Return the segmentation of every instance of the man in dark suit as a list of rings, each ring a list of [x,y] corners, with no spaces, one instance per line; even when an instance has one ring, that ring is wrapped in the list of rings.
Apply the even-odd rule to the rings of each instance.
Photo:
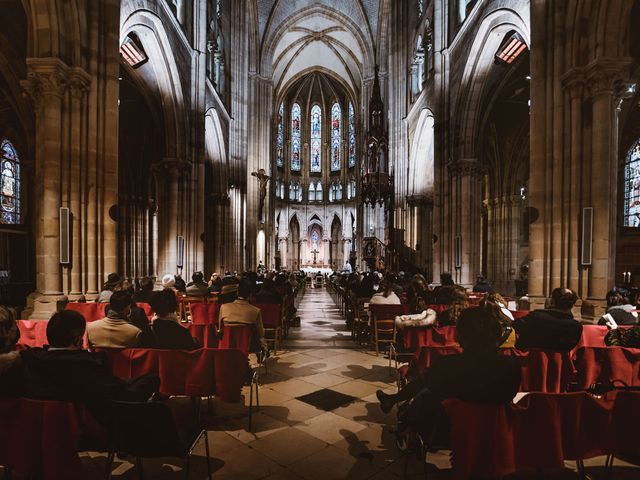
[[[570,352],[578,343],[582,334],[582,324],[574,319],[571,309],[577,301],[577,295],[572,290],[564,288],[557,288],[552,291],[549,308],[533,311],[526,316],[515,320],[514,327],[518,336],[516,344],[516,349],[525,349],[536,348],[560,352]]]
[[[158,391],[160,383],[158,376],[147,375],[133,379],[128,382],[113,376],[105,352],[90,352],[82,349],[86,322],[82,315],[75,311],[65,310],[52,315],[47,326],[48,349],[34,348],[21,352],[23,385],[22,395],[31,398],[50,400],[62,400],[78,402],[86,406],[96,418],[103,423],[108,421],[108,403],[113,400],[136,401],[145,401]]]
[[[198,348],[197,342],[191,336],[190,332],[179,324],[176,315],[177,304],[175,294],[170,290],[154,291],[151,296],[151,306],[156,315],[153,320],[152,325],[144,329],[141,334],[141,345],[146,348],[192,350]]]
[[[267,350],[267,344],[265,338],[265,332],[260,309],[250,304],[248,299],[251,293],[252,287],[251,282],[243,278],[238,287],[238,299],[232,302],[224,304],[220,308],[219,318],[220,330],[226,324],[238,324],[255,326],[257,336],[263,350]]]

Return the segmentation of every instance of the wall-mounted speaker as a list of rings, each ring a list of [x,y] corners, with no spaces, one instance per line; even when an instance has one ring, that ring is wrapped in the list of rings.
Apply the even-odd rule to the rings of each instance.
[[[457,235],[454,240],[454,256],[455,268],[459,270],[462,266],[462,240],[461,235]]]
[[[593,224],[593,207],[584,207],[582,210],[582,224],[581,247],[581,264],[584,266],[588,266],[592,264],[592,246]]]
[[[68,265],[71,261],[71,250],[70,227],[70,210],[66,207],[60,207],[59,212],[59,222],[60,236],[59,234],[60,241],[59,246],[60,244],[59,260],[60,264]]]
[[[177,236],[177,268],[181,269],[183,268],[184,258],[184,244],[185,244],[183,236]]]

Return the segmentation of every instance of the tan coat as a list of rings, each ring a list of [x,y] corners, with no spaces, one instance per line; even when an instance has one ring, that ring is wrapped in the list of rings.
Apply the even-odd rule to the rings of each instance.
[[[252,305],[245,299],[241,299],[239,298],[233,302],[224,304],[220,307],[219,320],[220,329],[223,324],[243,324],[256,325],[256,331],[261,343],[264,344],[265,330],[262,322],[261,311],[256,307]]]
[[[88,323],[87,326],[87,338],[90,346],[98,348],[128,348],[137,347],[141,330],[122,319],[112,318],[104,318],[104,319]]]

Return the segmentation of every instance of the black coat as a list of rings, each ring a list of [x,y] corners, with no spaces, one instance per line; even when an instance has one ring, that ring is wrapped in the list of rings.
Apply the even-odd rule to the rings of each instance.
[[[199,348],[197,343],[188,330],[174,321],[170,320],[156,319],[153,323],[142,331],[140,344],[144,348],[167,349],[192,350]]]
[[[523,350],[536,348],[560,352],[568,352],[574,348],[580,340],[583,328],[581,323],[575,320],[571,314],[552,309],[534,310],[526,316],[515,320],[514,327],[518,336],[515,348]]]

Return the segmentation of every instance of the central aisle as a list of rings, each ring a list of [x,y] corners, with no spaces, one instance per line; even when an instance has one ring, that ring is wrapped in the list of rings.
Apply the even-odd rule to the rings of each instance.
[[[345,320],[342,316],[340,309],[336,306],[328,292],[324,288],[316,289],[307,288],[301,300],[297,314],[301,320],[300,327],[290,329],[288,339],[283,343],[286,347],[298,349],[303,348],[328,347],[351,348],[355,346],[351,339],[351,333],[347,328]]]

